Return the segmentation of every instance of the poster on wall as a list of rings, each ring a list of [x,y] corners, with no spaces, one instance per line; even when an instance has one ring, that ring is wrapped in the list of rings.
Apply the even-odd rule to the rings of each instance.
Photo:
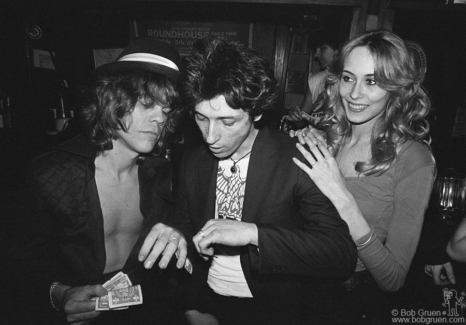
[[[55,68],[52,60],[51,53],[48,51],[34,49],[33,52],[33,61],[34,67],[52,70],[55,70]]]
[[[196,40],[207,37],[214,38],[218,37],[233,41],[237,41],[246,44],[252,48],[252,23],[209,22],[155,21],[133,21],[132,32],[132,37],[153,37],[174,46],[179,52],[181,56],[185,56],[189,53],[190,49]]]

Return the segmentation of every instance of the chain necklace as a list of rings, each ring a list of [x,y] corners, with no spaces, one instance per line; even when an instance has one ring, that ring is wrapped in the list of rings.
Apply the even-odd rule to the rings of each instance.
[[[233,165],[230,169],[230,170],[232,173],[236,173],[237,171],[237,169],[236,164],[250,154],[252,150],[250,151],[242,157],[239,159],[235,161],[236,160],[234,160],[230,157],[229,159],[233,161]]]

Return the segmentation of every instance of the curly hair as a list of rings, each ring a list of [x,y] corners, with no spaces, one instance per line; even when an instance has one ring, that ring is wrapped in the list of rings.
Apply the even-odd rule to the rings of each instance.
[[[192,110],[202,101],[210,100],[222,95],[224,96],[228,105],[234,109],[242,109],[247,112],[251,118],[260,115],[265,111],[271,109],[275,104],[278,92],[278,84],[267,60],[261,55],[238,42],[230,42],[220,39],[201,39],[195,43],[190,54],[187,58],[187,63],[182,82],[182,96],[187,107]]]
[[[337,155],[343,143],[351,137],[351,125],[346,117],[339,91],[339,87],[345,63],[351,51],[357,47],[367,47],[374,60],[374,70],[375,80],[379,87],[389,92],[389,98],[385,109],[373,128],[371,136],[371,160],[357,163],[355,169],[359,173],[364,175],[379,174],[387,170],[396,158],[398,146],[409,140],[422,141],[430,144],[430,139],[428,135],[429,125],[426,118],[431,108],[430,98],[422,87],[423,77],[416,65],[405,42],[394,33],[384,30],[379,30],[363,34],[350,40],[343,45],[330,68],[327,84],[327,112],[321,124],[326,127],[328,142],[334,149]]]
[[[113,148],[112,140],[116,138],[116,130],[128,131],[124,120],[134,109],[139,101],[145,108],[150,108],[155,104],[172,108],[165,123],[160,137],[153,151],[154,155],[163,155],[176,125],[176,110],[174,110],[178,105],[179,97],[174,84],[171,80],[160,74],[141,70],[134,70],[130,72],[112,74],[99,77],[94,81],[91,95],[87,104],[82,108],[82,118],[84,131],[97,148],[98,154]]]

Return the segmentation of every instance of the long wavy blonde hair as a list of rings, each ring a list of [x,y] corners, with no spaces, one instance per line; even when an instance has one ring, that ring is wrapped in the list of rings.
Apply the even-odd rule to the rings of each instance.
[[[352,39],[345,43],[335,58],[329,72],[327,83],[327,112],[321,123],[326,127],[327,141],[334,149],[335,155],[337,155],[342,146],[351,136],[351,125],[346,116],[339,91],[339,87],[345,63],[351,51],[357,47],[366,47],[373,57],[375,67],[374,75],[378,86],[390,93],[385,110],[374,125],[371,136],[371,157],[369,161],[361,161],[356,163],[355,170],[362,175],[380,174],[387,170],[395,159],[397,154],[397,147],[408,140],[430,143],[428,136],[429,126],[426,118],[431,108],[430,99],[422,86],[423,78],[412,57],[404,41],[394,33],[384,30],[379,30],[366,33]]]

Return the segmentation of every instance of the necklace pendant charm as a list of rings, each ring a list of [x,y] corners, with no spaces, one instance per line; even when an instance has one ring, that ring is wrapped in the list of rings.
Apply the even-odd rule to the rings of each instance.
[[[239,159],[235,161],[236,160],[233,160],[230,156],[229,159],[233,161],[233,165],[230,169],[230,170],[232,173],[236,173],[237,171],[237,169],[236,164],[247,156],[252,152],[250,150],[248,153]]]

